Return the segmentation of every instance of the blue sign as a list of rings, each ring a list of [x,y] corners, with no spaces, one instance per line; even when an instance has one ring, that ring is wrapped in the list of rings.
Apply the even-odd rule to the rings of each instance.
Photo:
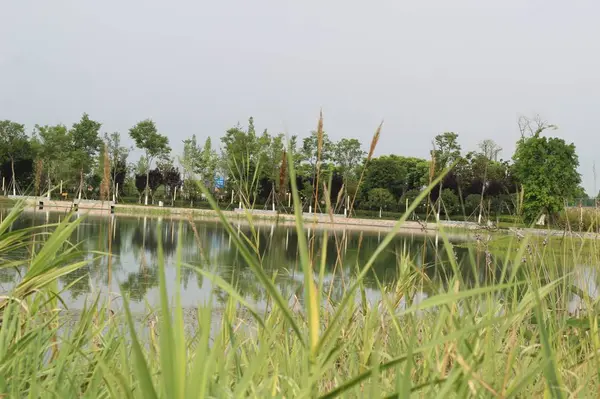
[[[224,178],[222,177],[216,177],[215,180],[215,187],[221,189],[223,189],[225,185]]]

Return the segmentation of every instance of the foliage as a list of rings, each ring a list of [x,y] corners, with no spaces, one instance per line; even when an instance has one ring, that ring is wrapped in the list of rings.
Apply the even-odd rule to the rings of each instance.
[[[456,214],[460,209],[460,201],[457,195],[450,189],[443,189],[441,195],[442,204],[440,209],[442,213],[448,217]]]
[[[145,204],[148,204],[148,190],[155,191],[151,189],[150,180],[150,169],[152,165],[152,161],[156,158],[166,157],[170,152],[169,141],[167,137],[160,134],[157,129],[155,123],[149,118],[138,123],[129,130],[129,135],[135,142],[137,147],[144,151],[147,162],[146,183]]]
[[[524,137],[519,141],[513,158],[515,175],[524,190],[523,216],[525,221],[531,224],[542,212],[554,217],[563,208],[565,200],[571,199],[576,195],[581,179],[580,175],[577,170],[579,163],[574,144],[567,144],[563,139],[544,137],[540,132],[529,137]]]
[[[458,141],[458,134],[451,132],[446,132],[436,136],[434,140],[434,147],[433,156],[434,154],[436,172],[439,173],[447,168],[460,159],[461,155],[461,147]]]
[[[343,178],[343,182],[346,188],[352,180],[358,180],[358,174],[361,163],[366,154],[366,152],[361,147],[360,140],[344,138],[334,145],[334,159],[340,170]]]
[[[368,192],[368,204],[371,209],[390,209],[396,207],[396,202],[394,196],[387,189],[381,188],[374,188]]]
[[[79,178],[79,191],[83,191],[84,178],[92,169],[94,165],[96,157],[100,149],[102,142],[99,136],[99,131],[102,124],[90,119],[88,114],[84,113],[80,121],[74,124],[69,132],[70,145],[69,158],[71,160]]]
[[[69,180],[69,167],[72,163],[69,159],[71,145],[71,141],[67,127],[65,125],[43,126],[36,125],[34,134],[39,156],[43,161],[48,188],[52,188],[52,183],[62,179]]]
[[[130,149],[121,145],[121,136],[119,132],[114,132],[110,134],[105,133],[104,138],[110,163],[112,191],[116,190],[116,185],[119,184],[119,191],[122,191],[127,173],[127,160]]]

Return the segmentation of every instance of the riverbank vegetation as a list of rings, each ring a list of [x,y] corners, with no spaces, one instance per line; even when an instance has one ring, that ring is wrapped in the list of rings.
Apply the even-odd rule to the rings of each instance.
[[[304,137],[270,132],[266,129],[259,133],[252,117],[245,126],[236,124],[219,137],[207,135],[202,145],[195,134],[183,141],[181,153],[170,149],[172,145],[153,120],[142,120],[128,131],[131,141],[144,154],[136,160],[129,157],[132,148],[125,146],[121,132],[101,133],[102,124],[83,113],[83,117],[70,128],[65,125],[36,125],[28,135],[25,126],[8,120],[0,122],[0,174],[4,182],[4,194],[21,193],[55,196],[65,198],[83,197],[99,199],[103,180],[119,201],[195,207],[208,207],[205,197],[196,186],[199,181],[218,199],[222,208],[239,206],[288,211],[292,209],[291,184],[288,177],[287,153],[296,171],[296,181],[303,210],[323,212],[326,200],[319,184],[328,183],[328,198],[335,213],[346,213],[353,217],[381,217],[398,218],[429,183],[446,169],[451,168],[443,179],[416,208],[413,217],[425,220],[448,219],[498,223],[516,215],[518,223],[532,224],[545,214],[546,221],[558,226],[568,217],[562,213],[566,201],[576,205],[579,198],[588,197],[581,187],[575,146],[545,135],[556,127],[538,119],[522,118],[519,123],[520,135],[513,157],[502,158],[502,149],[490,139],[482,140],[476,149],[464,152],[457,133],[446,132],[433,137],[431,154],[427,159],[394,154],[375,156],[381,125],[368,149],[358,139],[342,138],[337,142],[330,139],[321,116],[317,129]]]

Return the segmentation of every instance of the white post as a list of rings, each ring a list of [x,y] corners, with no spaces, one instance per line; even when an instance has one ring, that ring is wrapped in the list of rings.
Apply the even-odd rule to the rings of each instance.
[[[148,194],[146,189],[145,198],[145,205],[148,205]]]
[[[408,198],[406,198],[406,204],[405,211],[408,211],[409,203]],[[409,216],[413,216],[411,215],[413,214],[409,215]]]
[[[344,217],[347,217],[347,208],[344,208]]]
[[[115,201],[115,203],[118,198],[119,183],[116,183],[116,186],[114,194]]]
[[[60,184],[60,193],[59,193],[61,196],[62,197],[63,190],[62,185],[63,185],[63,181],[61,179]]]
[[[240,200],[239,205],[239,209],[242,209],[242,203]]]
[[[288,208],[291,207],[291,193],[288,192]]]
[[[16,196],[16,184],[14,176],[13,176],[12,180],[13,190],[13,196]]]
[[[272,206],[272,211],[275,212],[275,204],[273,201]]]
[[[312,214],[312,207],[313,206],[309,205],[309,214]]]
[[[382,209],[380,206],[379,214],[379,218],[382,218]]]
[[[176,199],[177,191],[177,187],[175,187],[174,192],[174,202]]]
[[[234,200],[234,196],[235,192],[236,191],[232,190],[231,197],[231,204],[232,204]]]

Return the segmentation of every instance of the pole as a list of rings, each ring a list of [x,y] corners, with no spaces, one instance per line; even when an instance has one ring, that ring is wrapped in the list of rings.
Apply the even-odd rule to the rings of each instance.
[[[116,183],[116,188],[114,194],[115,200],[119,199],[118,198],[119,183]]]
[[[291,193],[288,192],[287,194],[288,196],[288,208],[292,207],[291,206]]]
[[[61,179],[60,184],[60,194],[62,197],[63,189],[63,182]]]
[[[231,204],[233,204],[235,191],[233,190],[232,189],[231,198]]]

